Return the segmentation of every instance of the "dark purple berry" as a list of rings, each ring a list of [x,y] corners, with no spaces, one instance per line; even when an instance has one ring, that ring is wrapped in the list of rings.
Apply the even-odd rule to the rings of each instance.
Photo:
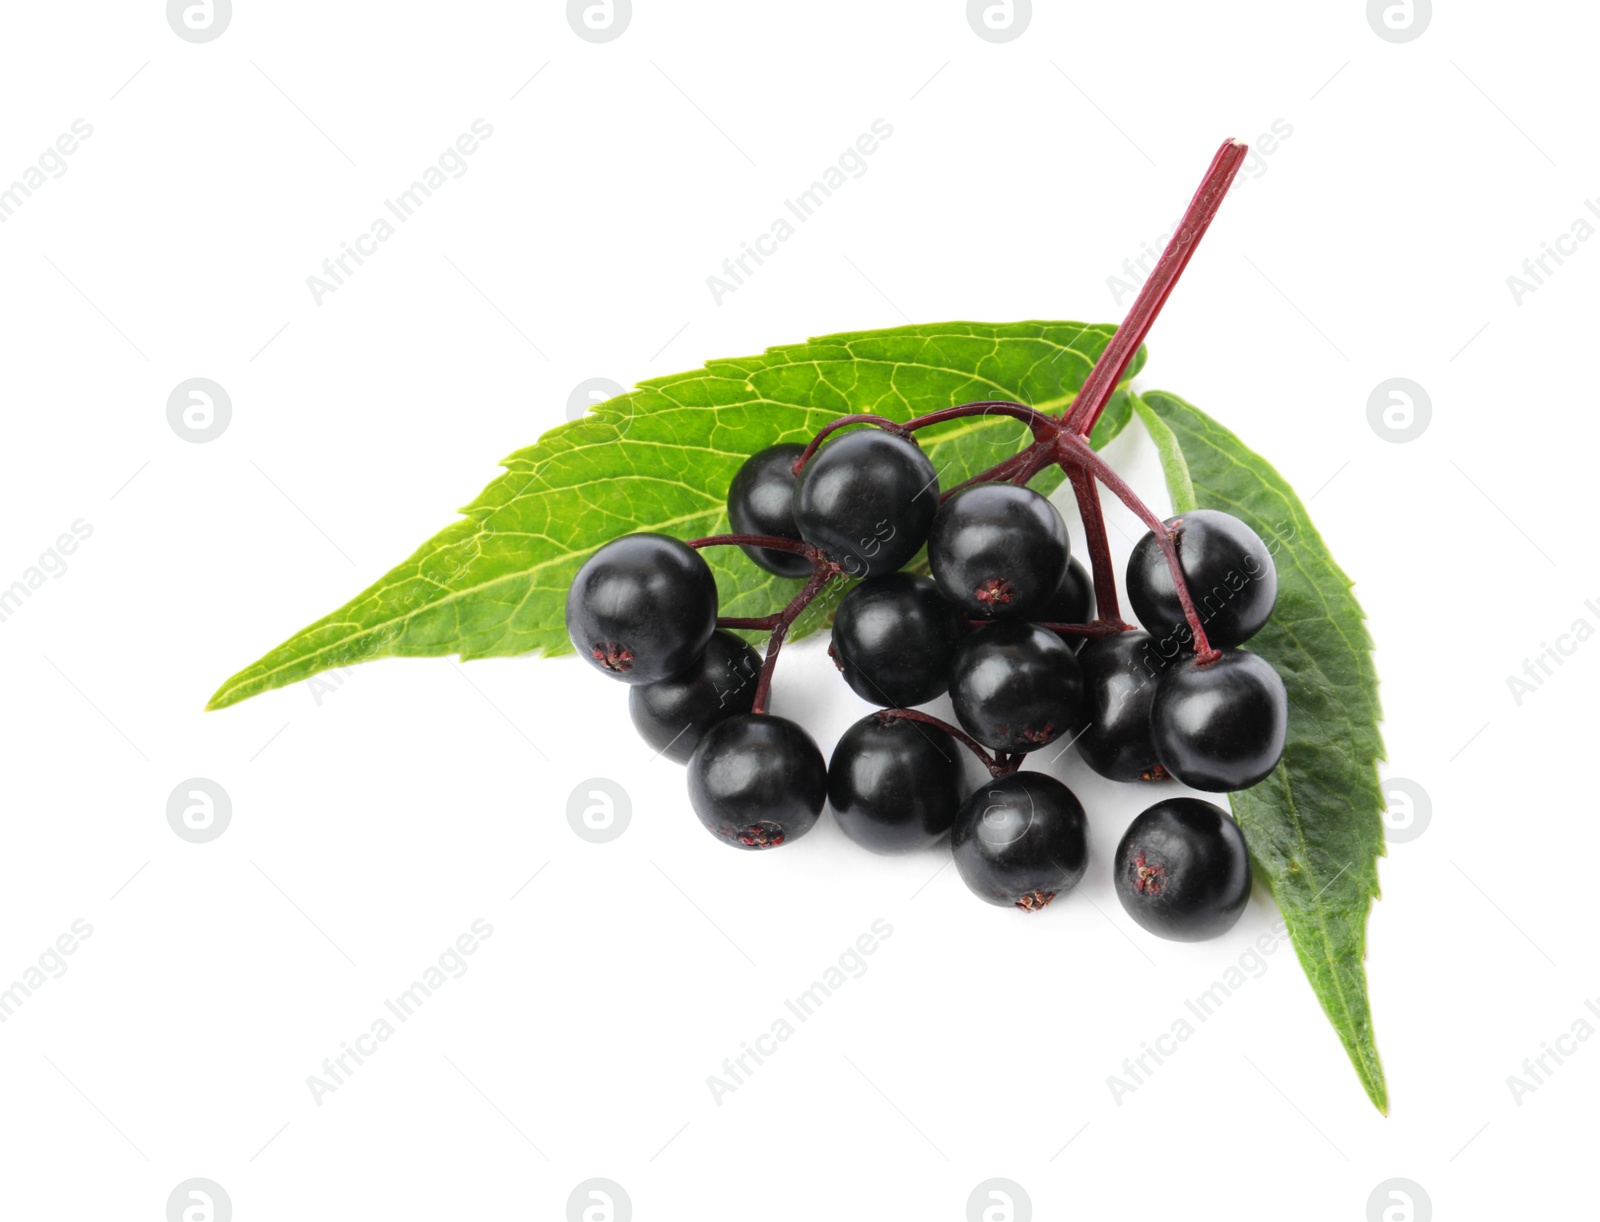
[[[629,693],[629,712],[635,727],[647,744],[659,754],[675,762],[685,763],[707,729],[726,718],[751,711],[762,659],[751,646],[728,630],[715,631],[701,656],[680,674],[651,684],[634,686]]]
[[[1094,592],[1091,577],[1083,565],[1075,558],[1069,560],[1055,593],[1031,617],[1035,623],[1084,624],[1092,622],[1095,612]],[[1080,644],[1083,638],[1076,638]]]
[[[861,582],[841,602],[835,615],[830,652],[850,687],[865,700],[886,707],[912,707],[934,699],[948,690],[953,659],[962,637],[961,618],[928,577],[905,573],[895,573]]]
[[[940,507],[928,539],[928,557],[933,576],[947,597],[970,616],[1040,620],[1039,611],[1051,601],[1062,581],[1069,558],[1067,530],[1058,511],[1045,497],[1026,487],[999,483],[974,485],[955,494]]]
[[[1211,645],[1219,648],[1243,644],[1270,618],[1276,600],[1277,582],[1274,562],[1262,539],[1241,520],[1224,512],[1201,509],[1168,519],[1189,593]],[[1165,656],[1174,656],[1180,648],[1192,648],[1192,634],[1184,616],[1171,571],[1153,532],[1147,532],[1135,547],[1127,567],[1127,595],[1139,622],[1152,634]]]
[[[952,839],[953,857],[963,881],[978,897],[998,906],[1013,906],[1030,912],[1039,910],[1082,880],[1088,864],[1087,821],[1082,805],[1065,784],[1045,774],[1020,771],[981,785],[965,803],[955,822]]]
[[[1236,791],[1256,784],[1270,775],[1282,756],[1287,731],[1287,693],[1281,678],[1267,660],[1240,650],[1228,649],[1206,664],[1192,655],[1170,665],[1159,681],[1151,708],[1151,730],[1158,758],[1168,773],[1193,788],[1215,792]]]
[[[577,652],[597,669],[628,684],[648,684],[677,675],[701,654],[716,625],[717,591],[714,577],[702,556],[680,541],[660,534],[641,533],[624,536],[601,547],[579,570],[567,595],[565,615],[569,636]]]
[[[1075,741],[1080,756],[1096,773],[1116,781],[1158,780],[1163,777],[1152,736],[1149,716],[1158,683],[1166,664],[1146,632],[1133,630],[1087,641],[1076,655],[1084,673],[1086,725]]]
[[[956,652],[950,695],[958,721],[977,741],[995,750],[1014,753],[1034,751],[1082,726],[1083,676],[1075,654],[1061,637],[1032,623],[1002,622],[980,628],[966,638]]]
[[[839,826],[851,840],[875,852],[889,854],[909,852],[931,846],[949,832],[966,792],[960,747],[949,734],[935,726],[873,713],[851,726],[836,745],[828,771],[829,801]]]
[[[938,508],[939,494],[938,477],[929,459],[911,440],[877,428],[861,428],[841,433],[822,446],[804,466],[795,487],[794,516],[802,537],[838,561],[849,576],[879,576],[898,570],[922,548]]]
[[[801,537],[794,515],[794,496],[795,478],[792,467],[806,448],[800,444],[786,443],[772,446],[757,452],[742,464],[729,487],[727,506],[733,533],[774,536],[800,541]],[[742,546],[742,550],[762,569],[780,576],[798,578],[809,576],[812,570],[811,561],[804,556],[766,548]]]
[[[1123,908],[1144,930],[1171,940],[1191,942],[1214,938],[1232,929],[1247,905],[1251,890],[1251,869],[1245,837],[1229,814],[1213,804],[1198,799],[1181,797],[1160,802],[1140,814],[1129,827],[1117,847],[1113,870],[1114,886]]]
[[[827,798],[827,764],[813,739],[795,722],[768,714],[746,713],[724,720],[705,733],[687,764],[689,800],[703,825],[722,841],[736,848],[753,850],[777,847],[803,836],[815,825]]]

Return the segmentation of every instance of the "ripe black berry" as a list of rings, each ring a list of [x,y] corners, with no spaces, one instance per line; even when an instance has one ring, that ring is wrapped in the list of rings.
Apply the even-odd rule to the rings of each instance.
[[[1274,562],[1263,541],[1248,525],[1230,514],[1213,510],[1196,510],[1168,520],[1192,601],[1211,645],[1219,648],[1242,644],[1268,620],[1276,600],[1277,582]],[[1127,568],[1127,595],[1139,622],[1162,644],[1163,652],[1172,657],[1178,644],[1190,646],[1190,633],[1169,567],[1153,532],[1147,532],[1135,547]]]
[[[795,487],[794,516],[803,538],[839,561],[848,575],[861,577],[883,575],[899,569],[923,546],[938,508],[938,477],[930,461],[912,441],[878,428],[860,428],[836,436],[817,451],[802,470]]]
[[[746,713],[724,720],[705,733],[687,765],[690,802],[704,827],[732,847],[755,850],[776,847],[798,838],[814,827],[827,797],[827,766],[817,745],[801,726],[780,716]]]
[[[966,792],[959,746],[950,735],[938,727],[874,713],[851,725],[836,746],[828,770],[828,798],[840,828],[856,843],[877,853],[902,853],[928,847],[948,833]]]
[[[805,449],[802,444],[779,444],[760,450],[744,462],[730,484],[727,503],[732,530],[739,534],[775,536],[799,540],[801,536],[794,515],[794,489],[796,480],[792,468]],[[783,577],[807,577],[812,571],[811,561],[804,556],[760,547],[742,546],[742,550],[762,569]]]
[[[1073,558],[1068,561],[1056,591],[1030,618],[1036,623],[1082,624],[1091,622],[1094,616],[1095,604],[1093,585],[1089,573],[1077,559]],[[1083,638],[1076,638],[1071,644],[1081,645]]]
[[[717,593],[714,577],[700,554],[680,541],[659,534],[642,533],[623,536],[601,547],[580,569],[567,596],[565,615],[569,636],[578,653],[598,669],[629,684],[648,684],[678,674],[698,657],[716,627]]]
[[[1148,633],[1134,630],[1088,641],[1076,654],[1084,675],[1086,727],[1075,740],[1080,756],[1096,773],[1116,781],[1156,780],[1162,777],[1150,727],[1150,711],[1165,664]]]
[[[1029,488],[1000,483],[974,485],[955,494],[940,507],[928,538],[928,558],[933,575],[948,598],[969,615],[998,618],[1041,619],[1037,612],[1051,600],[1061,583],[1069,559],[1067,530],[1058,511],[1045,497]]]
[[[982,744],[996,750],[1015,753],[1034,751],[1082,725],[1083,677],[1076,656],[1060,636],[1031,623],[1003,622],[983,627],[971,633],[956,650],[951,687],[952,706],[962,726]]]
[[[1198,799],[1179,797],[1160,802],[1141,813],[1128,828],[1117,847],[1113,871],[1114,885],[1123,908],[1144,930],[1175,941],[1200,941],[1222,935],[1236,923],[1248,902],[1251,889],[1251,872],[1246,840],[1234,820],[1221,808]]]
[[[715,631],[701,656],[679,675],[650,684],[634,686],[629,693],[629,712],[635,728],[650,747],[673,762],[686,763],[705,731],[726,718],[750,711],[761,666],[761,656],[743,640],[726,630]]]
[[[1041,773],[1019,772],[991,781],[974,792],[957,815],[952,838],[954,859],[962,879],[975,894],[989,903],[1035,912],[1078,883],[1087,869],[1087,818],[1076,796],[1060,781]]]
[[[905,573],[895,573],[862,582],[841,601],[835,616],[830,651],[850,687],[865,700],[886,707],[911,707],[932,700],[948,690],[953,657],[963,635],[960,617],[929,577]]]
[[[1256,655],[1229,648],[1207,664],[1192,655],[1170,665],[1159,681],[1151,708],[1151,730],[1159,761],[1172,776],[1195,789],[1219,792],[1248,788],[1264,779],[1278,763],[1284,748],[1287,724],[1287,694],[1283,682],[1271,664]]]

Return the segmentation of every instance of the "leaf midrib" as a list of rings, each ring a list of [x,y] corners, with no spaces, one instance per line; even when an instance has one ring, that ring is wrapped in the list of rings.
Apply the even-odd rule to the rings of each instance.
[[[1288,779],[1288,765],[1280,765],[1283,778],[1281,790],[1290,815],[1290,821],[1301,856],[1307,863],[1307,868],[1301,871],[1312,882],[1320,880],[1320,876],[1308,867],[1313,857],[1309,851],[1304,832],[1304,825]],[[1337,970],[1329,970],[1326,974],[1339,998],[1339,1007],[1344,1021],[1354,1032],[1362,1028],[1345,987],[1343,975]],[[1336,969],[1338,961],[1334,954],[1324,908],[1315,901],[1322,895],[1320,890],[1309,905],[1315,914],[1323,954],[1322,962],[1331,969]],[[1357,1040],[1350,1043],[1357,1048],[1370,1086],[1379,1080],[1374,1076],[1363,1042]],[[1323,887],[1331,886],[1338,874]],[[1370,903],[1370,893],[1362,897]],[[1303,913],[1305,905],[1296,906]],[[1361,942],[1365,946],[1364,932]],[[1386,1106],[1380,1109],[1387,1113]]]
[[[363,627],[355,627],[343,637],[309,651],[298,653],[276,666],[255,674],[247,681],[222,690],[219,695],[229,695],[240,688],[257,684],[293,666],[301,665],[355,639],[405,621],[414,613],[409,612]],[[427,604],[428,611],[447,606],[466,596],[494,588],[501,584],[523,580],[543,569],[596,551],[600,545],[577,550],[564,550],[542,562],[471,586],[452,590]],[[942,444],[969,435],[995,420],[985,417],[984,423],[964,424],[940,433],[932,439],[932,444]],[[646,524],[656,529],[668,528],[715,514],[715,509]],[[1077,397],[1075,393],[1034,404],[1036,410],[1049,411],[1065,406]],[[683,487],[699,495],[706,495],[703,489],[694,489],[680,481],[662,480],[642,474],[637,476],[612,477],[616,480],[638,478]],[[496,513],[531,494],[526,486],[514,493],[501,505],[496,507]],[[480,518],[474,537],[515,533],[484,529]],[[817,410],[764,397],[760,402],[809,410]],[[531,585],[508,619],[524,606],[533,589]],[[628,444],[640,445],[665,444],[634,438]],[[700,449],[719,454],[728,452],[684,445],[670,448]],[[699,410],[686,405],[675,405],[671,410]]]

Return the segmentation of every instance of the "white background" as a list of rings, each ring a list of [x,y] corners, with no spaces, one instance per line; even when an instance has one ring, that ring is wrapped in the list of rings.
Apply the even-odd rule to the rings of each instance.
[[[1039,1219],[1145,1215],[1362,1220],[1381,1181],[1415,1180],[1441,1220],[1552,1216],[1588,1182],[1600,1040],[1586,1044],[1518,1106],[1506,1081],[1600,996],[1592,936],[1594,643],[1516,704],[1506,680],[1600,599],[1592,538],[1593,391],[1563,370],[1591,345],[1600,242],[1582,247],[1518,305],[1505,280],[1578,218],[1600,182],[1591,121],[1597,16],[1583,5],[1448,4],[1410,44],[1378,38],[1360,3],[1038,4],[1022,36],[1001,45],[977,37],[960,3],[638,4],[623,36],[600,46],[578,38],[559,4],[239,3],[221,38],[191,45],[142,2],[8,6],[0,52],[0,181],[16,177],[80,117],[94,133],[0,228],[7,444],[0,448],[0,586],[17,579],[79,518],[94,532],[1,628],[7,780],[0,858],[0,980],[15,979],[79,917],[95,932],[0,1029],[1,1126],[10,1216],[161,1219],[173,1186],[196,1175],[224,1185],[237,1218],[562,1218],[576,1183],[607,1176],[643,1218],[963,1218],[972,1187],[997,1175],[1023,1186]],[[978,903],[938,855],[883,861],[856,851],[829,821],[781,854],[733,855],[697,826],[677,766],[651,759],[624,722],[625,693],[571,660],[385,661],[358,668],[331,694],[292,686],[215,715],[199,711],[220,681],[399,561],[497,474],[496,460],[564,419],[571,388],[594,376],[624,383],[819,333],[947,319],[1121,318],[1106,279],[1174,220],[1223,136],[1256,137],[1281,118],[1293,133],[1247,171],[1154,332],[1144,387],[1174,389],[1230,425],[1299,487],[1372,619],[1391,764],[1431,795],[1432,823],[1383,861],[1367,969],[1393,1115],[1373,1111],[1287,948],[1120,1106],[1105,1084],[1272,924],[1260,895],[1232,935],[1193,947],[1152,940],[1123,918],[1105,876],[1113,845],[1142,800],[1057,762],[1091,810],[1093,867],[1082,889],[1031,918]],[[718,306],[705,280],[880,116],[895,134],[760,273]],[[469,967],[319,1106],[305,1083],[479,916],[495,927]],[[305,282],[480,116],[495,132],[416,218],[319,306]],[[894,927],[867,966],[720,1107],[705,1083],[880,916]],[[825,748],[863,711],[812,641],[781,664],[776,708],[808,722]],[[567,795],[588,777],[612,778],[632,796],[632,824],[614,843],[586,844],[567,825]],[[168,793],[196,775],[227,788],[233,821],[211,844],[186,844],[166,824]],[[224,385],[234,417],[217,441],[191,445],[167,425],[167,394],[193,376]],[[1426,387],[1434,416],[1420,439],[1395,445],[1368,426],[1368,393],[1396,375]],[[1111,452],[1159,504],[1157,469],[1134,428]]]

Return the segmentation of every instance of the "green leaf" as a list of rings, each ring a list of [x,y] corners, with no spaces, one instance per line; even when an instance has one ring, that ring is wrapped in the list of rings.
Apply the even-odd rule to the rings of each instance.
[[[1135,397],[1135,408],[1155,444],[1169,490],[1174,515],[1186,513],[1198,507],[1191,477],[1182,449],[1173,431],[1155,410],[1141,398]]]
[[[1113,395],[1090,433],[1090,445],[1098,451],[1120,434],[1132,417],[1134,396],[1124,383]],[[1060,476],[1059,468],[1050,468]],[[1134,373],[1130,370],[1127,376],[1130,380]],[[1136,363],[1135,369],[1142,364],[1142,359]]]
[[[462,659],[569,650],[564,624],[564,595],[577,568],[597,547],[626,532],[656,531],[687,539],[726,531],[725,490],[744,457],[771,443],[809,440],[826,422],[846,413],[870,412],[899,420],[963,402],[1008,398],[1056,413],[1069,406],[1115,326],[1068,322],[952,323],[828,336],[744,358],[712,361],[700,370],[649,380],[503,460],[505,469],[454,522],[349,603],[303,630],[220,686],[207,707],[220,708],[321,672],[380,657],[459,655]],[[945,486],[960,482],[1019,450],[1031,437],[1016,421],[980,417],[952,422],[919,435]],[[706,555],[717,575],[722,615],[746,617],[768,614],[788,602],[799,583],[765,574],[733,548],[716,548]],[[1108,440],[1131,414],[1127,389],[1120,389],[1103,417],[1096,441]],[[795,635],[826,621],[821,610],[797,623]],[[1142,349],[1126,376],[1137,374],[1145,356]],[[1035,486],[1048,493],[1054,481],[1042,477]]]
[[[1273,616],[1247,646],[1274,664],[1291,694],[1287,744],[1281,765],[1261,784],[1229,796],[1234,812],[1245,833],[1257,870],[1269,882],[1307,976],[1373,1104],[1387,1115],[1387,1092],[1372,1025],[1364,968],[1366,923],[1372,899],[1379,895],[1376,859],[1384,854],[1383,800],[1375,762],[1385,756],[1378,726],[1381,715],[1369,635],[1349,578],[1333,560],[1297,495],[1269,464],[1207,415],[1173,395],[1151,391],[1137,407],[1159,447],[1175,500],[1228,512],[1248,523],[1273,551],[1280,588]]]

